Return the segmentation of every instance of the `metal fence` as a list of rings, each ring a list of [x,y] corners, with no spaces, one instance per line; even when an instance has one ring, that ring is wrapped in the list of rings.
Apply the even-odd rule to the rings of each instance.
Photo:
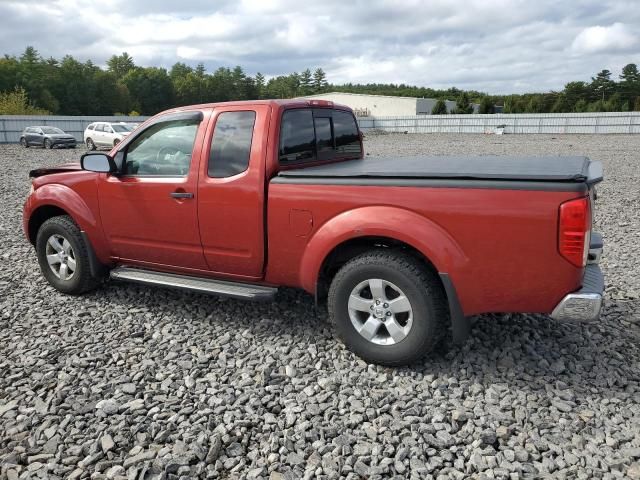
[[[503,114],[485,115],[481,114],[459,115],[431,115],[380,117],[359,117],[358,121],[362,131],[380,130],[390,132],[429,133],[495,133],[498,127],[504,126],[504,134],[626,134],[640,133],[640,112],[612,112],[607,113],[535,114]],[[0,116],[0,143],[17,143],[24,127],[45,125],[57,127],[75,136],[79,142],[83,142],[83,132],[90,123],[97,121],[118,122],[122,121],[139,123],[149,118],[142,116],[133,117],[125,116]]]
[[[384,117],[359,117],[358,122],[363,131],[379,130],[390,132],[429,133],[495,133],[501,125],[505,134],[627,134],[640,133],[640,112],[611,112],[605,113],[530,114],[492,114],[448,115],[431,115]]]
[[[51,126],[59,128],[75,137],[79,142],[83,142],[83,133],[85,129],[89,124],[97,121],[139,123],[147,119],[149,117],[141,116],[18,116],[6,115],[0,117],[0,143],[17,143],[24,128],[31,126]]]

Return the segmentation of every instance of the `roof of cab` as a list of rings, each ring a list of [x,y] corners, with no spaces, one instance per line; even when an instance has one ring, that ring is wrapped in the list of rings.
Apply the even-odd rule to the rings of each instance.
[[[284,109],[289,108],[318,107],[322,107],[337,108],[351,111],[352,109],[348,106],[325,100],[307,99],[270,99],[268,100],[254,100],[234,101],[200,104],[178,107],[161,112],[162,113],[176,112],[201,108],[207,108],[224,107],[250,105],[269,105]]]

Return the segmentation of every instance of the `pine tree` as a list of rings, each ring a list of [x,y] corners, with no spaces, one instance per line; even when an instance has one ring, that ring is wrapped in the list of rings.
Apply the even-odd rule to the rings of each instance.
[[[468,93],[463,91],[458,97],[456,101],[456,107],[452,113],[457,114],[469,114],[473,113],[473,107],[470,102]]]
[[[127,52],[123,52],[120,56],[114,55],[107,61],[108,70],[116,75],[117,78],[120,79],[126,75],[130,71],[135,68],[135,65],[133,59]]]
[[[495,107],[493,103],[489,97],[486,96],[482,98],[479,108],[479,113],[482,114],[494,114],[495,112]]]
[[[255,77],[255,83],[257,94],[258,99],[260,99],[264,98],[265,81],[265,77],[259,72],[258,71]]]
[[[591,88],[598,96],[604,102],[607,94],[612,92],[616,84],[610,78],[612,74],[608,69],[604,69],[596,75],[597,76],[592,78]]]
[[[314,84],[313,77],[311,71],[307,67],[300,75],[300,89],[302,95],[307,95],[311,94],[314,88]]]
[[[631,63],[622,68],[622,74],[618,77],[624,82],[631,83],[635,83],[640,82],[640,73],[636,64]]]
[[[322,93],[327,89],[328,83],[326,79],[326,75],[322,68],[317,68],[313,75],[313,87],[314,93]]]
[[[442,99],[438,99],[434,105],[431,112],[432,115],[445,115],[448,113],[447,110],[446,102]]]

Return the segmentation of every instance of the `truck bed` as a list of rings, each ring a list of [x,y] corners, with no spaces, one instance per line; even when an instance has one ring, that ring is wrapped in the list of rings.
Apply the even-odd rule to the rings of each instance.
[[[280,172],[278,176],[283,179],[318,179],[326,178],[357,179],[439,179],[543,182],[596,183],[602,179],[602,168],[600,162],[593,162],[583,156],[526,156],[522,157],[508,156],[418,156],[416,157],[368,157],[364,159],[351,160],[310,167],[285,170]]]

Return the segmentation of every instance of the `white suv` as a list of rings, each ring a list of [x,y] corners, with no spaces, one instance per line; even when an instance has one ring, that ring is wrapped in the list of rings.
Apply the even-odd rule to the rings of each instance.
[[[123,122],[122,123],[106,122],[95,122],[87,126],[84,132],[84,142],[89,150],[94,150],[98,147],[106,147],[111,148],[116,145],[134,129],[131,126]]]

